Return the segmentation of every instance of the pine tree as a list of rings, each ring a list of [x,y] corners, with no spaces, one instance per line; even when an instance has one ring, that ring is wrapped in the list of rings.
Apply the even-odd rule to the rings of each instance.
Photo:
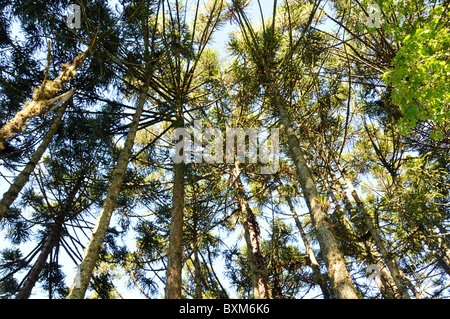
[[[405,0],[376,2],[382,13],[371,1],[273,1],[268,9],[264,1],[179,0],[147,0],[110,2],[103,0],[80,0],[81,28],[67,26],[67,1],[9,1],[0,3],[0,185],[3,192],[0,204],[0,298],[122,298],[135,293],[145,298],[240,298],[409,299],[447,298],[450,274],[449,207],[449,132],[446,66],[448,53],[448,3],[444,1]],[[268,141],[267,149],[261,147],[261,129],[280,130],[277,157],[266,163],[267,153],[278,142]],[[228,141],[230,129],[248,130],[242,144]],[[265,174],[269,163],[275,171]],[[249,130],[257,130],[256,140]]]

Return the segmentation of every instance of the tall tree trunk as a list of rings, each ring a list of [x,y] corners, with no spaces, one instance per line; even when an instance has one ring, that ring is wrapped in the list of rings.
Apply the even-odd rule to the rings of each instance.
[[[349,190],[355,200],[356,204],[371,235],[375,242],[377,249],[383,258],[391,274],[397,288],[400,294],[402,299],[410,299],[407,288],[404,283],[405,281],[401,274],[398,266],[394,259],[390,257],[388,252],[385,246],[380,234],[374,224],[363,203],[349,179],[346,175],[343,169],[338,165],[341,174],[344,179]]]
[[[438,232],[431,227],[429,227],[426,234],[428,233],[431,235],[426,235],[426,239],[424,243],[428,246],[431,250],[432,255],[436,258],[438,264],[450,277],[450,251],[448,246],[446,242]],[[441,228],[443,227],[438,227]]]
[[[108,192],[101,211],[99,215],[89,243],[84,253],[84,257],[81,263],[79,271],[80,276],[79,283],[75,283],[72,287],[67,298],[70,299],[83,299],[88,286],[97,261],[98,256],[108,228],[112,214],[115,208],[117,199],[124,179],[134,143],[140,119],[146,100],[148,92],[148,83],[150,76],[147,74],[147,78],[141,90],[138,103],[126,140],[116,167],[113,172]]]
[[[240,172],[237,161],[235,163],[235,167],[232,172],[233,176],[233,182],[236,190],[236,194],[239,208],[243,218],[243,225],[244,229],[251,272],[254,290],[254,299],[271,299],[272,296],[267,273],[267,269],[262,252],[259,225],[249,205],[247,196],[240,178]]]
[[[284,128],[287,137],[290,154],[296,167],[298,179],[302,189],[304,197],[310,213],[312,222],[316,230],[320,247],[323,254],[330,278],[331,278],[334,294],[339,299],[355,299],[359,298],[350,275],[346,267],[344,257],[340,249],[336,238],[333,233],[326,210],[317,202],[318,194],[314,179],[309,169],[295,133],[285,109],[284,103],[278,93],[272,89],[272,93],[275,97],[275,106],[279,109],[280,122]]]
[[[437,242],[438,240],[438,249],[441,253],[439,259],[442,260],[442,263],[445,264],[445,269],[448,275],[450,276],[450,248],[448,242],[442,234],[446,233],[445,232],[442,227],[443,226],[439,225],[438,226],[440,233],[435,232],[432,228],[432,230],[433,236],[437,236],[438,237]]]
[[[305,246],[308,257],[311,264],[311,267],[314,275],[317,279],[318,284],[322,292],[324,299],[331,299],[331,295],[327,285],[325,279],[320,270],[320,266],[316,258],[315,254],[310,245],[310,244],[300,220],[299,219],[291,199],[289,196],[285,196],[286,200],[293,216],[297,227],[300,233],[303,242]]]
[[[194,274],[194,282],[195,284],[194,299],[202,299],[203,287],[202,273],[201,268],[201,264],[199,258],[199,253],[198,249],[200,240],[198,233],[198,222],[200,217],[196,208],[194,212],[192,217],[193,221],[193,237],[195,240],[192,246],[194,259],[193,258]],[[196,201],[192,205],[196,207]]]
[[[5,217],[7,213],[9,208],[25,185],[28,181],[31,174],[39,161],[51,142],[60,125],[63,116],[67,108],[69,100],[61,105],[49,129],[43,138],[42,142],[33,154],[30,159],[21,172],[16,178],[7,191],[3,195],[2,199],[0,203],[0,221]]]
[[[185,179],[185,162],[180,163],[174,164],[174,178],[173,191],[172,206],[170,226],[169,237],[168,258],[168,262],[166,274],[166,299],[181,299],[182,279],[182,275],[183,227],[183,221],[185,201],[185,191],[184,187]],[[178,117],[176,128],[184,127],[184,123],[181,116]]]
[[[379,286],[380,291],[385,298],[394,299],[395,294],[397,293],[395,289],[395,284],[390,274],[387,270],[378,251],[377,251],[372,242],[366,240],[362,243],[359,235],[347,215],[341,208],[339,203],[331,190],[330,185],[325,181],[328,193],[335,205],[335,208],[338,212],[338,219],[346,238],[347,243],[345,244],[350,246],[349,250],[352,250],[352,255],[356,253],[364,257],[366,263],[371,264],[376,264],[379,268],[381,277],[379,281],[376,277],[378,288]],[[361,224],[359,221],[351,203],[343,189],[342,186],[335,176],[333,172],[329,172],[333,181],[349,214],[356,223]]]

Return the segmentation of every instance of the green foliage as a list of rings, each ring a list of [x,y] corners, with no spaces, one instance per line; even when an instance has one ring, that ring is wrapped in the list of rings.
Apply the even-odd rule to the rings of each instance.
[[[450,115],[450,83],[449,79],[450,71],[449,61],[450,57],[450,34],[448,30],[448,20],[440,4],[430,11],[428,16],[421,26],[411,30],[404,38],[400,49],[392,61],[393,69],[384,73],[383,80],[393,86],[392,97],[392,102],[399,105],[404,117],[399,122],[400,131],[405,134],[416,126],[417,121],[431,121],[437,124],[446,123]],[[444,132],[439,128],[433,132],[431,138],[441,141]]]
[[[301,254],[299,250],[296,246],[292,245],[295,241],[291,228],[279,220],[275,220],[273,225],[271,225],[271,233],[268,239],[264,240],[262,244],[263,254],[267,265],[270,284],[272,292],[274,298],[290,299],[296,297],[300,290],[312,280],[311,275],[303,269],[306,267],[305,256]],[[248,256],[247,247],[245,246],[239,249],[236,247],[226,252],[225,259],[227,271],[227,275],[235,286],[238,293],[241,298],[251,298],[253,295],[253,289]]]
[[[1,248],[0,265],[0,298],[14,298],[50,234],[56,233],[52,247],[33,290],[35,297],[65,298],[76,274],[68,270],[79,265],[106,197],[145,78],[149,81],[149,91],[123,182],[100,250],[88,293],[89,298],[164,297],[173,196],[173,141],[167,139],[177,121],[192,127],[194,120],[202,120],[204,127],[218,127],[224,134],[227,127],[253,128],[266,127],[280,128],[280,98],[285,104],[288,126],[297,140],[312,178],[306,181],[320,192],[314,203],[327,213],[324,223],[335,238],[355,286],[362,298],[382,298],[387,296],[368,284],[362,265],[393,260],[405,275],[409,295],[423,294],[424,298],[447,297],[450,269],[448,232],[450,219],[449,108],[449,48],[448,5],[442,1],[408,0],[335,0],[330,2],[278,1],[274,16],[265,13],[265,1],[208,1],[193,2],[165,0],[119,1],[116,7],[104,0],[76,1],[83,7],[83,22],[80,30],[70,30],[65,24],[66,1],[9,1],[0,3],[0,123],[10,120],[44,81],[46,62],[46,39],[52,38],[47,85],[55,82],[61,64],[66,66],[96,38],[100,43],[65,89],[77,88],[55,136],[25,187],[0,223]],[[182,298],[253,298],[252,263],[242,224],[245,217],[239,205],[230,163],[186,163],[184,173],[182,256]],[[243,192],[256,218],[251,222],[260,232],[260,247],[273,298],[302,298],[334,296],[314,221],[304,201],[298,174],[284,130],[280,130],[280,169],[275,175],[259,175],[260,163],[239,163]],[[2,189],[6,189],[42,141],[57,108],[28,121],[26,129],[9,140],[0,154]],[[380,6],[381,29],[367,27],[367,7],[375,2]],[[388,254],[382,257],[361,210],[363,205]],[[219,52],[211,40],[222,41],[227,32],[227,52]],[[260,4],[266,20],[258,22]],[[356,192],[349,192],[348,182],[354,186]],[[293,209],[286,200],[291,197]]]

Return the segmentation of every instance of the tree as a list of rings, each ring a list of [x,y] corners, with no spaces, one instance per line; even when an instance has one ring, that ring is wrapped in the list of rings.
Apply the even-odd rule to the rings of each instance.
[[[303,28],[300,38],[296,42],[290,41],[287,46],[288,52],[282,61],[273,61],[276,54],[274,50],[278,44],[275,35],[275,23],[276,10],[274,10],[272,26],[263,34],[263,45],[261,49],[254,32],[249,24],[240,3],[234,2],[240,25],[250,49],[251,56],[255,61],[256,66],[263,77],[264,88],[270,104],[279,115],[280,123],[283,127],[288,142],[290,155],[295,165],[300,183],[318,236],[335,292],[338,298],[359,298],[353,286],[352,280],[346,268],[343,256],[338,247],[336,239],[331,231],[326,212],[318,203],[318,193],[314,180],[289,120],[287,107],[289,104],[281,93],[281,89],[275,80],[273,68],[277,66],[278,72],[280,67],[296,65],[291,59],[293,53],[292,50],[302,43],[303,36],[310,25],[317,9],[317,4],[313,7],[307,23]],[[287,81],[288,88],[292,82]]]
[[[81,28],[69,28],[66,23],[67,1],[10,1],[0,3],[0,188],[3,192],[0,204],[0,297],[24,299],[29,297],[114,299],[139,296],[145,298],[241,298],[408,299],[447,298],[450,274],[448,97],[446,93],[448,65],[448,3],[444,1],[390,0],[375,3],[369,0],[297,1],[273,1],[268,9],[263,1],[181,0],[127,0],[114,3],[102,0],[80,0]]]

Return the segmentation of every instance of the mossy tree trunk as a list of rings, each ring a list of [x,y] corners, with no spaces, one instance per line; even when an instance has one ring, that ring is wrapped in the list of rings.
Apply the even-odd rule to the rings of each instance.
[[[318,192],[316,187],[314,178],[310,171],[299,143],[291,124],[285,107],[284,102],[272,85],[270,94],[274,97],[275,106],[279,112],[280,122],[284,129],[288,142],[289,151],[296,168],[299,183],[302,189],[304,198],[310,213],[311,219],[317,235],[319,243],[332,284],[335,296],[339,299],[357,299],[359,298],[349,272],[346,267],[344,257],[340,249],[336,238],[331,228],[331,224],[327,215],[327,211],[318,201]]]
[[[49,129],[45,135],[40,145],[33,154],[30,159],[21,172],[16,178],[7,191],[3,195],[2,199],[0,202],[0,221],[5,217],[7,213],[9,208],[15,200],[20,192],[28,181],[31,174],[47,149],[59,127],[61,123],[64,114],[70,101],[67,101],[61,105]]]
[[[89,244],[85,250],[83,259],[81,263],[79,272],[80,276],[79,282],[73,285],[67,297],[69,299],[83,299],[95,267],[111,218],[113,212],[115,208],[117,199],[124,180],[135,139],[141,115],[146,101],[149,88],[148,89],[148,78],[142,87],[140,93],[138,102],[126,140],[117,164],[113,172],[107,195],[100,213],[97,219],[97,222],[92,234]]]

